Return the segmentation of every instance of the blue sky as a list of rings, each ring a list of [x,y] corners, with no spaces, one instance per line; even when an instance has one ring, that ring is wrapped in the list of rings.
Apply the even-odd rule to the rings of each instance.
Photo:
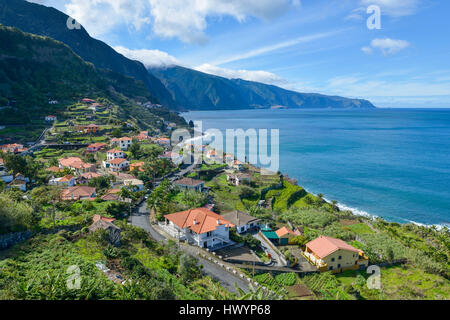
[[[209,73],[232,78],[241,78],[267,83],[302,92],[313,92],[369,99],[378,107],[450,107],[450,22],[447,16],[450,11],[450,2],[441,0],[97,0],[34,0],[39,3],[54,7],[77,19],[91,35],[104,41],[126,56],[139,60],[148,66],[161,66],[177,64]],[[366,12],[369,5],[377,5],[381,11],[381,29],[368,29],[366,22],[371,15]]]

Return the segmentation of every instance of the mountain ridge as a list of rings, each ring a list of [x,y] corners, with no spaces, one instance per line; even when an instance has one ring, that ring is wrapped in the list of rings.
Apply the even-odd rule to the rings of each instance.
[[[143,82],[156,102],[167,106],[173,110],[183,111],[188,110],[207,110],[269,108],[273,106],[282,106],[288,108],[346,108],[350,109],[369,108],[376,108],[373,104],[366,100],[323,95],[314,93],[302,93],[288,90],[272,85],[238,79],[229,79],[204,73],[180,66],[148,69],[141,62],[127,58],[102,41],[92,38],[82,26],[78,29],[68,29],[67,22],[69,16],[53,8],[23,0],[0,0],[0,24],[18,28],[25,32],[50,37],[66,44],[78,55],[84,60],[93,63],[98,69],[109,69],[115,72],[132,77]]]
[[[277,86],[268,84],[240,79],[230,79],[179,66],[168,66],[160,68],[149,68],[148,70],[163,83],[171,94],[173,99],[186,108],[192,110],[246,109],[267,108],[275,106],[282,106],[288,108],[318,108],[363,109],[375,108],[375,106],[367,100],[361,99],[353,99],[337,96],[331,96],[314,93],[302,93],[281,88]]]

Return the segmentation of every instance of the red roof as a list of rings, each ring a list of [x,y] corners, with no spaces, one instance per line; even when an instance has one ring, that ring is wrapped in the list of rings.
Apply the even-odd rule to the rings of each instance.
[[[111,223],[117,219],[113,218],[110,218],[106,217],[96,214],[93,217],[93,221],[94,223],[100,220],[104,221],[111,222]]]
[[[122,153],[122,151],[117,149],[110,149],[112,150],[108,150],[107,153]]]
[[[308,248],[316,255],[320,258],[323,258],[338,250],[345,250],[354,252],[359,253],[360,251],[342,240],[325,236],[321,236],[307,243],[306,246]]]
[[[121,158],[117,158],[109,161],[110,164],[114,164],[118,165],[128,160]]]
[[[218,225],[224,225],[227,227],[233,227],[235,226],[221,216],[205,208],[197,208],[184,211],[165,215],[166,220],[167,219],[182,229],[187,228],[198,234],[202,234],[208,232],[216,230]]]
[[[290,229],[286,227],[283,227],[281,228],[276,231],[275,232],[279,238],[280,238],[286,235],[287,234],[295,235],[295,233]]]
[[[107,146],[107,144],[103,143],[95,143],[90,145],[89,144],[88,148],[101,148]]]

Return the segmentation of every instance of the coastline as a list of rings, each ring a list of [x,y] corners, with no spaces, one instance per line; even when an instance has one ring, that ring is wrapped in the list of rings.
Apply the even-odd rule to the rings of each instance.
[[[342,211],[350,211],[353,215],[357,216],[361,216],[367,218],[371,220],[381,219],[389,223],[409,224],[410,223],[418,226],[422,226],[428,228],[436,228],[437,230],[441,230],[445,227],[450,229],[450,224],[427,224],[403,218],[397,218],[400,220],[404,220],[404,222],[393,221],[384,217],[365,211],[355,207],[351,207],[343,203],[336,199],[338,202],[337,207]],[[202,139],[202,142],[204,144],[203,140],[209,136],[203,131],[200,136],[191,138],[184,142],[185,143],[194,141],[197,139]],[[309,191],[307,187],[302,185],[301,187],[307,192],[317,197],[317,194],[313,193],[314,192]],[[331,204],[331,200],[324,197],[324,201]],[[253,164],[249,164],[256,168],[260,169],[262,168]],[[301,177],[294,176],[294,178],[298,179]],[[234,156],[234,153],[227,152],[230,154]],[[183,117],[184,119],[184,115],[180,115]]]

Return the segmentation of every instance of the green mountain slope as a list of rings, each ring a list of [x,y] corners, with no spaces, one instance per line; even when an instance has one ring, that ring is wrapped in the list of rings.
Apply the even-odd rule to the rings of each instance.
[[[137,61],[131,60],[118,53],[104,42],[92,38],[82,26],[81,29],[72,29],[67,28],[67,15],[53,8],[21,0],[0,0],[0,24],[16,27],[25,32],[50,37],[66,44],[77,54],[84,60],[93,63],[97,68],[108,69],[137,79],[143,81],[147,88],[156,99],[161,103],[172,107],[176,107],[169,93],[157,78],[147,72],[143,64]]]
[[[171,93],[175,101],[188,109],[195,110],[243,109],[254,108],[269,108],[273,106],[283,106],[289,108],[375,108],[368,100],[355,99],[351,99],[335,96],[328,96],[319,94],[301,93],[287,90],[271,85],[237,79],[228,79],[177,66],[165,68],[151,69],[148,71],[158,77]]]
[[[78,101],[81,97],[105,98],[119,106],[119,115],[124,121],[129,116],[137,117],[149,124],[154,124],[161,120],[160,114],[156,115],[136,103],[152,100],[152,97],[143,83],[109,70],[97,69],[93,64],[86,62],[74,53],[67,45],[49,38],[22,32],[16,28],[0,26],[0,90],[0,124],[7,125],[23,125],[35,122],[41,121],[46,114],[60,112],[68,105]],[[177,122],[185,122],[173,112],[166,112],[164,117]],[[57,105],[52,105],[47,102],[51,99],[60,101]]]

